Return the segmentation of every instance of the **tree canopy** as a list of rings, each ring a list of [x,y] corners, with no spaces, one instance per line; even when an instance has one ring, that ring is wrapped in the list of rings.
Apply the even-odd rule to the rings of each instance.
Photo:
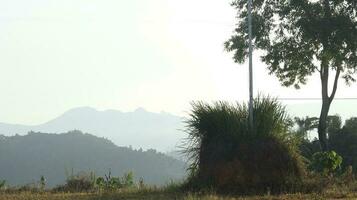
[[[348,85],[356,80],[353,76],[357,69],[357,1],[353,0],[254,0],[252,11],[253,37],[254,49],[258,49],[262,50],[261,60],[266,64],[270,74],[275,74],[283,86],[295,86],[297,89],[307,82],[307,78],[315,72],[319,72],[321,80],[323,105],[322,106],[319,125],[319,136],[323,149],[327,150],[326,138],[327,118],[331,102],[334,98],[336,93],[339,78],[343,78]],[[246,60],[248,55],[247,8],[247,0],[234,0],[232,4],[238,11],[237,17],[238,23],[233,35],[225,44],[226,50],[233,52],[235,62],[242,63]],[[333,89],[329,92],[329,83],[330,71],[334,71]]]

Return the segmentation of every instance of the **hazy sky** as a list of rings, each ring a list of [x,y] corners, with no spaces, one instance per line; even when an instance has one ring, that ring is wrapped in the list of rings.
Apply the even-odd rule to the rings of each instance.
[[[223,51],[223,42],[228,39],[234,29],[235,10],[230,7],[230,1],[220,0],[1,0],[0,8],[0,122],[38,124],[57,116],[69,109],[80,106],[89,106],[99,109],[118,109],[126,112],[141,106],[153,112],[165,111],[180,114],[189,110],[189,102],[193,100],[244,100],[248,95],[247,65],[240,66],[232,62],[231,55]],[[264,65],[255,57],[255,90],[275,96],[286,97],[319,97],[319,78],[311,78],[307,85],[300,90],[282,88],[274,76],[269,76]],[[341,81],[341,86],[337,94],[338,98],[353,96],[357,87],[346,88]]]

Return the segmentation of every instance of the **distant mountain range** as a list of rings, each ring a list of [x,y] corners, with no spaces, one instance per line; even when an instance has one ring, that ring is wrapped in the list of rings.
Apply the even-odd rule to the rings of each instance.
[[[115,110],[98,111],[98,110],[88,107],[81,107],[67,111],[62,115],[46,123],[34,126],[0,123],[0,134],[8,136],[14,135],[16,134],[23,135],[30,131],[50,133],[61,133],[73,130],[79,130],[90,133],[99,137],[104,137],[109,139],[119,146],[131,146],[137,149],[139,148],[148,149],[152,148],[162,152],[174,151],[186,136],[185,132],[182,130],[184,126],[182,118],[168,113],[152,113],[140,108],[132,112],[123,112]]]
[[[131,146],[135,149],[143,148],[144,150],[152,148],[162,152],[170,152],[169,155],[176,155],[174,151],[178,150],[178,147],[187,136],[184,130],[185,125],[182,117],[176,116],[165,112],[159,113],[155,113],[149,112],[142,108],[139,108],[132,112],[123,112],[116,110],[99,111],[93,108],[87,107],[80,107],[68,111],[58,117],[43,124],[32,126],[0,123],[0,134],[11,136],[16,134],[23,135],[30,131],[50,133],[61,133],[73,130],[79,130],[90,133],[96,136],[107,138],[114,142],[117,146]],[[288,104],[287,109],[290,115],[303,117],[308,116],[312,116],[319,117],[320,108],[320,101],[314,101],[312,102],[306,101],[299,104]],[[357,101],[339,101],[335,100],[331,106],[330,115],[338,114],[345,119],[353,116],[357,116]]]
[[[111,141],[78,131],[74,131],[64,134],[49,134],[32,132],[24,136],[0,136],[0,180],[6,180],[9,185],[21,185],[38,182],[41,176],[45,176],[49,187],[64,183],[68,176],[82,172],[94,172],[98,176],[104,176],[110,169],[113,176],[121,176],[127,172],[132,171],[137,179],[142,177],[147,184],[156,184],[161,185],[173,180],[183,179],[185,175],[185,170],[186,164],[183,162],[152,150],[145,151],[132,149],[127,147],[119,147],[112,143]]]

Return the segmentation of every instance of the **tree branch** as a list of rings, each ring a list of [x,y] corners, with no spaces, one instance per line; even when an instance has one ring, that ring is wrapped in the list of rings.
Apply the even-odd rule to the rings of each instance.
[[[335,96],[337,89],[339,76],[340,76],[341,69],[339,66],[336,70],[336,73],[334,81],[333,89],[331,94],[329,98],[329,102],[331,103]]]
[[[329,0],[324,0],[323,5],[324,3],[325,13],[325,17],[331,17],[331,10]]]
[[[322,63],[320,75],[321,80],[322,92],[321,90],[322,94],[322,99],[323,101],[327,101],[329,100],[328,91],[328,86],[329,72],[329,68],[327,64],[323,63]]]

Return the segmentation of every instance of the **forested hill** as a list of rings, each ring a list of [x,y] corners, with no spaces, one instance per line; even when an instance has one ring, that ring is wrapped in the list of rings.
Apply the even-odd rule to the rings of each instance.
[[[117,176],[132,170],[136,178],[142,177],[146,183],[153,184],[163,184],[172,179],[180,179],[184,177],[185,171],[185,163],[174,159],[154,150],[149,150],[145,151],[139,150],[134,150],[130,148],[117,146],[107,139],[99,138],[89,134],[84,134],[79,131],[72,131],[64,134],[56,134],[36,133],[32,132],[27,135],[23,136],[18,135],[9,137],[5,136],[0,136],[0,179],[6,180],[8,184],[15,185],[21,185],[38,181],[42,175],[46,177],[48,186],[53,186],[63,183],[72,171],[76,173],[83,171],[92,171],[101,177],[111,169],[112,175]]]

